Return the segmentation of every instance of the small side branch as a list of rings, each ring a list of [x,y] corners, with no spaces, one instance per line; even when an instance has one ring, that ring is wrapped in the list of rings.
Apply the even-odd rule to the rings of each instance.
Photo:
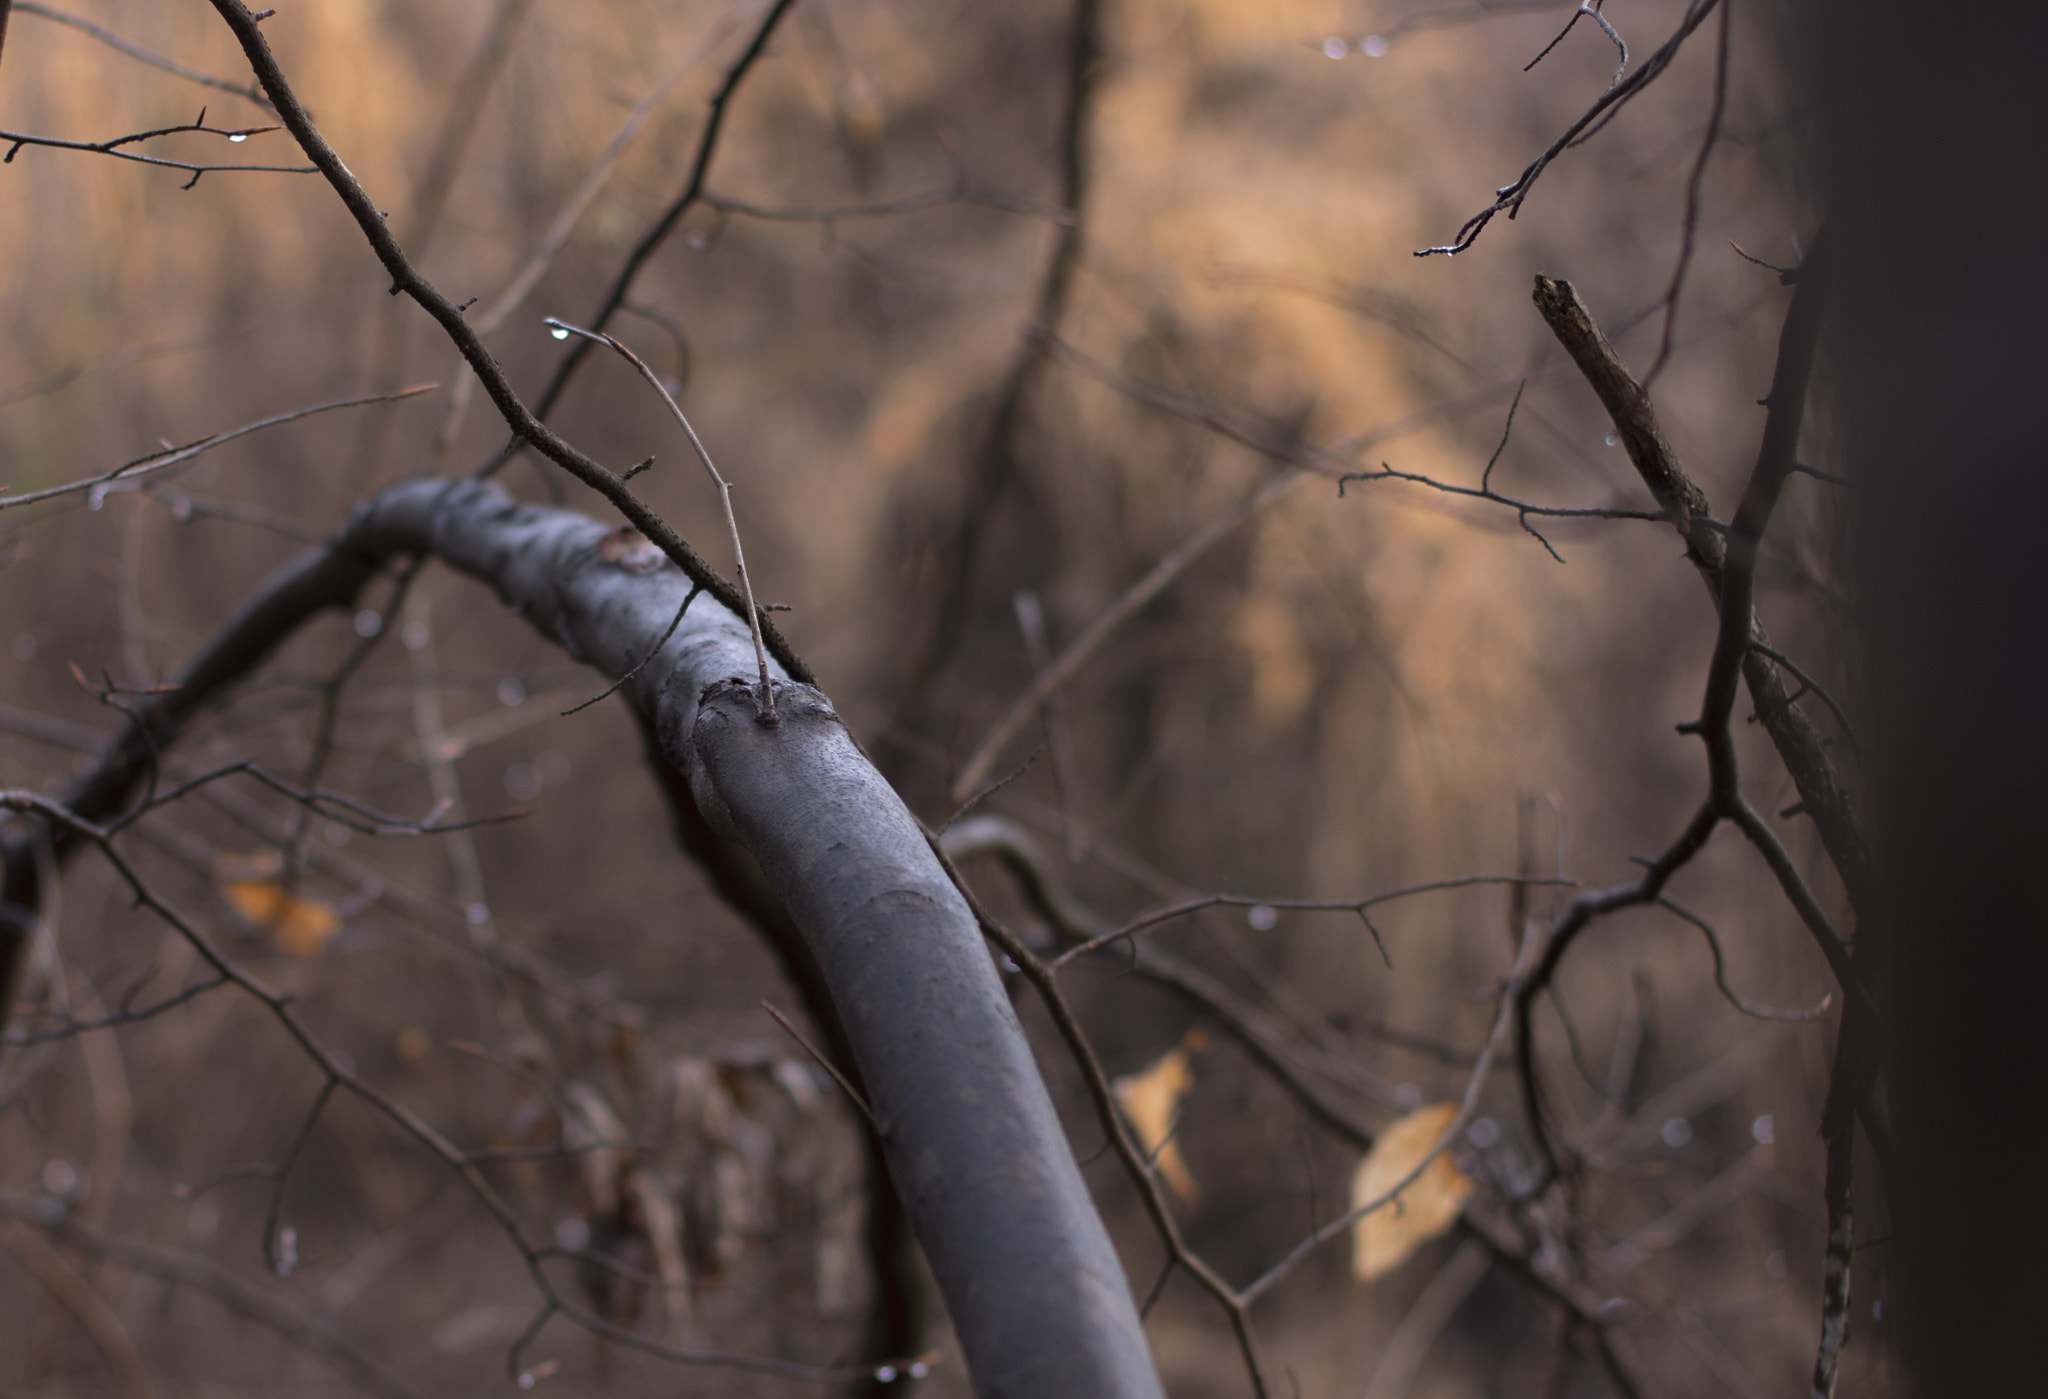
[[[1684,43],[1714,9],[1719,0],[1692,0],[1676,31],[1634,72],[1622,78],[1620,69],[1604,93],[1529,164],[1515,180],[1497,190],[1495,200],[1461,226],[1451,243],[1417,250],[1415,256],[1454,255],[1468,248],[1495,216],[1504,212],[1512,220],[1545,170],[1559,155],[1589,135],[1666,71]],[[1621,39],[1603,24],[1618,45]],[[1597,6],[1590,11],[1599,19]],[[1581,14],[1589,11],[1582,3]],[[1627,63],[1624,45],[1623,66]]]
[[[755,600],[732,505],[730,484],[717,469],[697,433],[666,386],[638,355],[610,334],[580,328],[549,317],[545,323],[553,329],[607,345],[625,359],[656,390],[686,436],[717,490],[735,559],[735,565],[759,667],[761,721],[771,727],[780,723],[774,702],[767,650],[762,637],[762,612]]]

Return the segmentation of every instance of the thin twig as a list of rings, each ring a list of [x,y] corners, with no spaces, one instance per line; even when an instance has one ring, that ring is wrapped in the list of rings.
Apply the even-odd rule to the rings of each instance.
[[[594,705],[617,691],[639,674],[663,649],[680,625],[693,601],[703,589],[693,585],[665,632],[649,650],[644,657],[599,694],[559,713],[559,717],[568,717]]]
[[[776,629],[759,618],[740,591],[720,576],[668,523],[646,505],[612,471],[556,434],[523,402],[503,368],[464,317],[463,311],[419,272],[388,227],[382,211],[317,128],[274,57],[257,19],[239,0],[210,0],[236,37],[284,123],[333,188],[392,279],[392,292],[409,294],[439,325],[464,356],[516,438],[528,442],[553,462],[605,497],[623,516],[691,578],[736,615],[755,617],[767,648],[796,681],[808,683],[815,677]],[[766,41],[766,30],[757,36],[756,49]],[[778,0],[778,13],[794,0]]]
[[[1454,255],[1468,248],[1495,216],[1505,211],[1512,220],[1545,170],[1561,153],[1598,129],[1598,125],[1643,91],[1669,67],[1683,43],[1710,14],[1718,0],[1692,0],[1676,31],[1633,73],[1614,82],[1513,181],[1497,190],[1494,202],[1464,223],[1450,243],[1417,250],[1415,256]]]
[[[1706,130],[1687,182],[1680,252],[1664,297],[1665,315],[1658,353],[1643,378],[1645,390],[1653,386],[1672,355],[1679,302],[1693,256],[1699,219],[1701,187],[1707,166],[1718,142],[1727,99],[1732,0],[1723,0],[1717,47],[1713,99]]]
[[[78,141],[0,129],[0,143],[7,143],[7,153],[0,157],[0,164],[11,163],[23,147],[39,147],[104,155],[122,160],[186,172],[192,176],[182,188],[190,190],[204,173],[236,171],[305,174],[317,173],[317,167],[234,163],[197,163],[146,155],[124,149],[127,145],[161,136],[197,132],[223,136],[237,144],[251,136],[278,129],[274,127],[229,129],[204,126],[202,109],[201,121],[136,132],[98,142]]]
[[[126,463],[100,475],[17,496],[0,496],[0,511],[82,491],[92,491],[95,502],[118,490],[141,489],[130,484],[198,457],[230,441],[266,429],[325,412],[404,399],[436,389],[438,384],[427,383],[391,392],[328,402],[284,413],[202,438],[181,447],[168,448]]]
[[[113,32],[86,20],[29,0],[16,0],[12,7],[20,13],[31,14],[76,29],[138,61],[204,86],[236,95],[257,104],[267,110],[274,110],[267,98],[253,84],[237,84],[196,70],[140,47]],[[6,5],[0,3],[0,40],[4,40]]]
[[[724,80],[711,100],[705,126],[699,138],[683,189],[635,244],[589,324],[593,331],[602,332],[626,301],[642,267],[666,241],[685,213],[700,201],[731,101],[745,78],[766,51],[770,39],[796,0],[774,0],[749,42],[727,72]],[[581,341],[568,352],[538,399],[533,411],[536,420],[545,421],[589,349],[587,341]]]
[[[764,998],[759,1004],[797,1044],[801,1047],[832,1077],[849,1099],[862,1113],[878,1136],[887,1136],[884,1127],[865,1098],[854,1086],[844,1073],[807,1039],[787,1016]]]
[[[553,330],[607,345],[625,359],[654,388],[681,427],[718,492],[735,559],[736,572],[742,592],[759,670],[760,723],[772,727],[781,723],[774,702],[767,652],[762,635],[762,611],[756,604],[731,501],[730,485],[715,466],[700,438],[664,383],[636,353],[608,333],[586,330],[551,317],[544,322]]]

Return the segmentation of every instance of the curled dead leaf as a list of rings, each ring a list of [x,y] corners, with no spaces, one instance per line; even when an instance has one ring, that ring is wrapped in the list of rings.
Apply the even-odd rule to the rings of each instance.
[[[1369,1283],[1402,1263],[1423,1244],[1443,1233],[1454,1223],[1474,1186],[1446,1151],[1439,1154],[1395,1198],[1361,1218],[1354,1227],[1353,1276],[1361,1283]],[[1382,1197],[1399,1185],[1431,1153],[1458,1115],[1458,1103],[1446,1102],[1421,1107],[1383,1130],[1353,1176],[1350,1207],[1356,1209]]]
[[[1181,1100],[1193,1083],[1186,1046],[1174,1049],[1142,1071],[1113,1080],[1112,1086],[1122,1111],[1138,1136],[1140,1145],[1153,1160],[1160,1175],[1176,1196],[1186,1203],[1194,1203],[1201,1191],[1188,1169],[1176,1141],[1170,1138]]]

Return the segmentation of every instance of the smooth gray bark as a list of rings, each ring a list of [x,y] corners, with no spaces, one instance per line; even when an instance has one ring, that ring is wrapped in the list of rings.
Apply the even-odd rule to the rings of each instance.
[[[990,1396],[1147,1396],[1161,1393],[1129,1289],[969,908],[941,868],[914,816],[858,749],[821,692],[777,677],[778,726],[756,723],[755,661],[746,627],[727,610],[700,596],[656,659],[626,684],[628,698],[652,718],[667,759],[685,773],[709,824],[753,853],[821,964],[881,1125],[889,1164],[961,1339],[978,1393]],[[484,483],[415,482],[384,493],[359,516],[347,537],[375,552],[428,553],[486,582],[551,640],[609,676],[630,671],[668,627],[690,589],[680,570],[652,553],[610,563],[599,555],[607,530],[578,514],[515,504]]]
[[[756,723],[756,660],[744,622],[707,596],[698,596],[652,662],[641,664],[691,593],[683,573],[641,540],[570,512],[517,504],[488,483],[423,479],[393,487],[365,504],[333,543],[283,568],[196,656],[175,690],[146,704],[131,728],[65,797],[75,812],[108,821],[134,799],[152,759],[180,728],[318,611],[343,606],[393,556],[430,555],[489,584],[544,635],[609,677],[636,670],[622,691],[648,722],[712,828],[752,852],[820,966],[882,1131],[889,1168],[955,1323],[978,1395],[1149,1399],[1162,1393],[1128,1286],[968,905],[941,868],[918,822],[854,743],[823,694],[776,671],[779,726]],[[8,893],[31,905],[37,889],[24,830],[5,839]]]

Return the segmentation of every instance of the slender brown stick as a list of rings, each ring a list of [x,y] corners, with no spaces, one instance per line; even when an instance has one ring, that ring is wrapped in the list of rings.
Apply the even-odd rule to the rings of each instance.
[[[775,0],[749,42],[728,71],[723,82],[711,101],[705,127],[699,139],[684,187],[632,249],[596,312],[587,321],[592,330],[602,332],[630,296],[632,286],[645,264],[666,241],[683,216],[700,200],[731,102],[741,83],[765,52],[770,39],[796,0]],[[586,355],[590,343],[580,340],[565,357],[535,404],[534,417],[545,420]]]
[[[735,558],[736,573],[742,591],[759,669],[762,722],[772,726],[780,722],[774,703],[767,651],[762,638],[762,613],[756,603],[732,505],[730,484],[718,471],[695,430],[663,382],[636,353],[609,334],[587,330],[550,317],[544,322],[555,330],[607,345],[627,360],[656,391],[682,429],[717,490]]]
[[[235,35],[285,125],[337,193],[392,279],[392,292],[405,292],[433,317],[459,349],[514,434],[607,499],[690,578],[738,616],[755,616],[766,648],[797,681],[809,683],[816,677],[770,623],[759,620],[739,590],[722,577],[616,474],[553,432],[520,398],[503,369],[466,320],[460,308],[417,271],[364,187],[330,146],[300,102],[271,51],[254,14],[239,0],[210,0]],[[793,0],[778,0],[777,14]]]

